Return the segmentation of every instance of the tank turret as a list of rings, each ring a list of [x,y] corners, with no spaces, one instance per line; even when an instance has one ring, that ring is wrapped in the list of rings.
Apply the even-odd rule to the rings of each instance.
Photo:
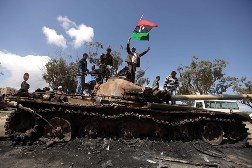
[[[125,97],[129,92],[134,93],[143,93],[143,88],[127,80],[120,78],[109,78],[108,81],[98,86],[97,87],[96,95],[98,96],[121,97]]]

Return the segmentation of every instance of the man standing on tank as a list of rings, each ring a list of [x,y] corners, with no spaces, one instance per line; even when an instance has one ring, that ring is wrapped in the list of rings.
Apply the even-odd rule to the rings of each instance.
[[[100,57],[101,67],[104,68],[104,69],[106,73],[106,78],[110,77],[112,75],[113,61],[113,56],[111,54],[111,50],[112,52],[111,48],[107,48],[106,52],[101,55]]]
[[[167,91],[168,91],[169,95],[176,95],[179,90],[179,84],[178,80],[176,76],[176,71],[172,71],[171,74],[170,74],[166,77],[163,89]],[[171,101],[171,104],[175,104],[175,101]]]
[[[84,52],[83,57],[78,63],[77,72],[77,83],[76,94],[79,95],[83,94],[85,83],[85,77],[87,74],[89,70],[87,68],[87,61],[88,55],[89,54],[85,53]]]
[[[141,53],[140,54],[136,52],[136,48],[134,47],[132,47],[131,51],[130,48],[130,44],[131,38],[128,39],[127,47],[127,51],[128,55],[125,61],[126,62],[127,62],[129,69],[129,70],[131,74],[131,82],[134,83],[135,81],[135,76],[136,68],[139,67],[140,67],[140,57],[146,54],[150,49],[150,47],[147,48],[147,50]]]
[[[108,69],[108,66],[112,67],[113,65],[113,58],[111,54],[111,50],[112,52],[111,48],[107,48],[106,52],[101,55],[100,58],[101,64],[105,65]]]

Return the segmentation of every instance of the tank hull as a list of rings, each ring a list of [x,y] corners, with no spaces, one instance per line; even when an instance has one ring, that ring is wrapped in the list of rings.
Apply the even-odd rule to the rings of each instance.
[[[138,138],[147,138],[157,140],[175,140],[190,141],[196,139],[201,139],[213,145],[218,145],[224,142],[223,139],[229,143],[234,143],[240,141],[246,141],[248,136],[247,130],[243,122],[251,120],[248,116],[244,116],[239,113],[225,113],[216,111],[212,111],[181,105],[175,105],[165,104],[166,100],[192,100],[197,98],[202,99],[219,99],[214,96],[208,96],[204,95],[200,96],[188,95],[169,96],[165,91],[159,94],[153,93],[151,88],[144,89],[122,78],[111,78],[105,83],[96,85],[91,96],[82,96],[70,95],[66,97],[62,95],[57,99],[50,94],[45,96],[46,93],[37,93],[32,96],[24,98],[20,97],[12,97],[17,103],[17,110],[8,117],[5,127],[6,129],[6,134],[16,141],[24,141],[43,137],[48,142],[56,142],[69,141],[74,137],[79,137],[86,136],[93,138],[100,136],[107,136],[127,139]],[[235,98],[247,98],[252,95],[243,95]],[[234,98],[234,96],[226,97],[217,96],[221,99]]]
[[[65,104],[54,102],[39,100],[32,100],[28,98],[23,98],[18,101],[18,109],[11,115],[6,124],[6,134],[16,141],[33,140],[43,137],[48,142],[57,142],[68,141],[75,137],[81,137],[86,136],[93,138],[100,136],[107,136],[127,139],[138,138],[147,138],[155,140],[176,140],[189,141],[197,139],[201,139],[213,145],[218,145],[223,142],[223,138],[228,139],[228,142],[232,143],[240,141],[246,141],[248,134],[243,122],[250,119],[234,113],[232,114],[202,110],[187,106],[162,104],[158,103],[150,103],[139,105],[128,103],[127,105],[123,104],[107,104],[103,102],[98,103],[89,96],[89,99],[85,98],[85,100],[79,99],[78,103]],[[213,129],[218,131],[213,132],[208,129]]]

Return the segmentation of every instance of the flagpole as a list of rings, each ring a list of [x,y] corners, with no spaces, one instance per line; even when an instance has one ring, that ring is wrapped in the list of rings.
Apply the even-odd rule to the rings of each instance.
[[[143,13],[140,18],[141,21],[144,15]],[[130,38],[131,38],[131,37],[130,36]]]
[[[142,17],[141,15],[140,20],[142,20],[144,14],[142,14]]]

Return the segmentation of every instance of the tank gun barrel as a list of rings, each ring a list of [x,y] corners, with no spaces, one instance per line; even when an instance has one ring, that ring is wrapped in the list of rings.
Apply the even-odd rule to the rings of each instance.
[[[220,94],[218,95],[173,95],[171,96],[171,100],[177,101],[184,100],[237,100],[248,99],[252,99],[252,94],[232,94],[234,95],[230,94]]]

